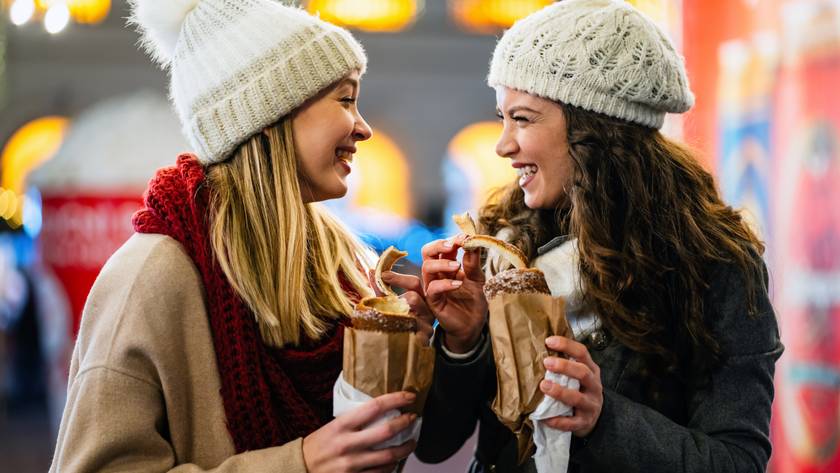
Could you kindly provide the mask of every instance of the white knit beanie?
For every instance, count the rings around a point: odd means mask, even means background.
[[[283,5],[274,0],[131,0],[132,12],[129,22],[138,26],[144,48],[170,75],[170,98],[178,114],[184,133],[201,161],[206,164],[223,161],[242,142],[287,114],[328,86],[355,70],[364,72],[367,60],[363,48],[348,31],[321,20],[298,8]]]
[[[681,113],[690,109],[695,99],[689,88],[683,60],[665,34],[648,18],[623,0],[563,0],[548,6],[519,21],[503,35],[494,52],[487,81],[491,87],[504,86],[556,101],[658,129],[663,125],[665,113]]]

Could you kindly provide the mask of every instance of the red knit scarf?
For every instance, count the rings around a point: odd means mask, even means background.
[[[155,233],[168,235],[182,244],[200,272],[206,293],[210,323],[221,381],[221,393],[228,427],[237,453],[280,445],[299,437],[305,436],[332,419],[332,387],[341,369],[342,357],[343,325],[338,323],[321,341],[304,340],[300,347],[277,349],[263,345],[254,315],[230,285],[215,258],[210,244],[207,214],[209,195],[203,168],[194,156],[186,154],[178,157],[176,166],[161,169],[151,181],[145,195],[145,207],[133,216],[134,229],[140,233]]]

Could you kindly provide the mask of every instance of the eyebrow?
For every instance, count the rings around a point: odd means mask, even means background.
[[[508,109],[508,115],[512,114],[518,111],[524,111],[534,113],[536,114],[541,113],[529,107],[521,105],[517,105]]]
[[[354,96],[359,87],[359,81],[355,79],[350,78],[346,78],[340,82],[337,88],[341,88],[345,86],[351,86],[353,90],[353,92]]]

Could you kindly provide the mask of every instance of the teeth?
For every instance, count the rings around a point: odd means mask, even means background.
[[[353,158],[353,154],[349,151],[345,150],[337,150],[336,155],[336,157],[349,163],[352,162]]]
[[[516,169],[517,170],[517,174],[519,177],[528,176],[535,174],[536,174],[537,170],[538,170],[537,166],[531,165],[527,165]]]
[[[517,174],[519,177],[519,186],[523,185],[528,178],[533,175],[537,173],[538,169],[537,166],[531,165],[527,165],[517,169]]]

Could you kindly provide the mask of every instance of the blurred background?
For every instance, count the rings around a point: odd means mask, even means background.
[[[136,48],[137,34],[124,26],[128,10],[125,0],[0,0],[0,363],[0,457],[4,471],[27,472],[47,471],[64,402],[69,359],[87,291],[105,260],[131,234],[130,215],[140,206],[143,187],[158,167],[173,164],[177,153],[189,150],[166,99],[166,77]],[[669,117],[664,132],[695,147],[730,205],[741,208],[767,243],[773,297],[787,350],[777,367],[771,472],[840,472],[840,91],[840,0],[636,0],[631,2],[661,24],[685,55],[697,106],[683,117]],[[362,86],[360,108],[375,131],[374,139],[360,144],[348,197],[329,204],[378,251],[392,244],[410,251],[406,271],[420,260],[419,249],[426,241],[452,233],[449,215],[478,207],[488,190],[513,180],[512,169],[493,152],[501,125],[495,120],[493,92],[483,82],[497,36],[515,20],[552,2],[540,0],[302,0],[297,3],[331,21],[352,28],[369,52],[370,66]],[[412,459],[406,472],[462,472],[469,460],[471,443],[443,466],[425,466]]]

